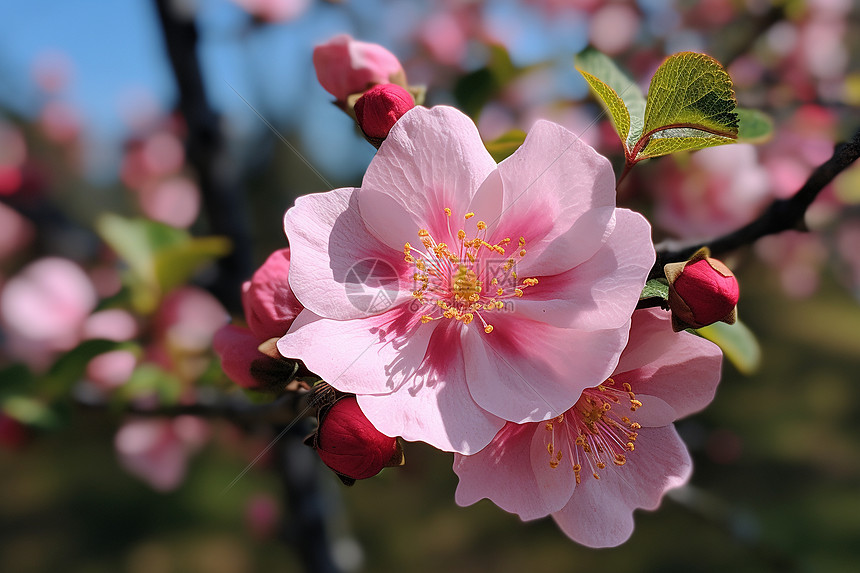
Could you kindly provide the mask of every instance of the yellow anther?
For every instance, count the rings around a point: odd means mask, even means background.
[[[461,240],[465,239],[466,234],[465,231],[461,229],[461,230],[458,231],[457,235],[459,240]]]
[[[519,288],[515,288],[514,291],[515,296],[520,297],[524,296],[523,295],[523,290]]]
[[[418,234],[419,237],[429,237],[429,232],[425,229],[419,229]]]
[[[473,212],[469,212],[465,214],[465,219],[467,220],[473,217],[474,217],[475,214]]]
[[[497,278],[492,278],[491,280],[491,284],[492,286],[496,286],[500,283],[499,282]]]
[[[433,319],[431,316],[427,315],[422,315],[421,320],[422,323],[425,324],[433,320]]]
[[[490,333],[492,332],[494,327],[492,325],[488,324],[484,329],[485,333],[489,334]]]
[[[452,211],[450,208],[446,207],[444,209],[446,216],[450,217],[452,213]]]
[[[487,226],[487,224],[483,221],[478,221],[477,226],[478,229],[481,230],[486,230]]]
[[[524,287],[525,286],[530,287],[538,284],[538,279],[534,278],[527,278],[523,280]]]

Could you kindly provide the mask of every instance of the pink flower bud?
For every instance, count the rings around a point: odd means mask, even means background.
[[[394,83],[406,86],[405,74],[399,60],[390,52],[380,45],[353,40],[349,35],[343,34],[335,37],[323,44],[316,46],[313,53],[313,61],[320,84],[340,102],[346,102],[348,95],[364,92],[373,85],[383,83]]]
[[[702,248],[686,262],[668,264],[664,269],[670,284],[669,301],[673,319],[673,328],[678,331],[688,328],[700,328],[721,321],[732,325],[736,319],[736,306],[739,299],[739,285],[733,273],[720,261],[710,257],[707,248]]]
[[[358,123],[362,130],[368,138],[380,140],[386,138],[389,132],[398,119],[415,106],[414,100],[411,94],[404,88],[394,84],[380,84],[365,92],[356,102],[354,108]]]
[[[260,342],[285,335],[294,320],[303,308],[302,304],[297,300],[289,285],[288,278],[290,263],[290,250],[286,248],[275,251],[243,286],[242,301],[248,326]]]
[[[324,463],[338,474],[354,480],[369,478],[377,474],[400,454],[400,448],[396,438],[386,436],[375,428],[360,409],[354,396],[350,396],[339,400],[329,408],[321,412],[320,423],[314,444],[317,452]]]

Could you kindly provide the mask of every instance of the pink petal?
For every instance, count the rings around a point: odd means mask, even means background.
[[[577,245],[563,238],[579,218],[592,209],[615,206],[615,177],[609,162],[575,135],[559,125],[548,121],[538,121],[532,128],[522,146],[498,166],[504,187],[504,210],[491,243],[509,236],[515,240],[520,236],[524,237],[529,255],[521,265],[522,271],[534,275],[551,275],[569,270],[568,258],[570,250]],[[608,225],[611,215],[610,211],[602,211]]]
[[[251,369],[255,365],[270,363],[273,370],[277,363],[276,360],[261,353],[258,349],[260,342],[253,332],[246,328],[242,328],[234,325],[226,325],[216,332],[213,341],[213,347],[215,351],[221,358],[221,364],[222,368],[229,378],[244,388],[255,388],[260,386],[260,381],[252,375]]]
[[[547,421],[535,424],[528,424],[535,429],[531,444],[530,464],[535,480],[533,487],[537,489],[542,501],[540,511],[543,516],[556,511],[564,507],[574,492],[575,484],[575,476],[573,471],[572,452],[575,445],[570,442],[570,434],[567,430],[553,433],[546,430]],[[552,443],[553,449],[552,455],[548,450],[547,443]],[[554,467],[550,464],[551,460],[559,463]],[[559,451],[562,455],[560,461],[556,456]]]
[[[546,506],[540,491],[535,486],[531,457],[531,443],[535,433],[535,425],[507,423],[488,446],[473,455],[466,456],[455,454],[453,468],[459,479],[455,497],[456,503],[461,506],[468,506],[486,497],[506,511],[518,514],[522,519],[527,520],[543,517],[560,508],[558,503]],[[569,492],[567,497],[558,501],[563,505],[570,496]]]
[[[437,106],[430,109],[418,106],[404,114],[394,126],[366,172],[359,195],[361,214],[368,229],[384,243],[401,252],[405,242],[419,243],[417,232],[422,228],[428,229],[438,241],[453,243],[448,237],[448,219],[443,211],[447,207],[452,210],[450,221],[454,233],[461,228],[472,198],[481,184],[495,168],[495,163],[485,148],[475,125],[466,115],[451,107]],[[484,215],[477,213],[471,225]]]
[[[411,298],[412,270],[403,260],[403,242],[394,250],[380,243],[366,228],[358,209],[358,190],[346,188],[298,198],[294,207],[287,211],[285,218],[285,230],[292,246],[289,283],[299,302],[314,313],[323,317],[344,320],[379,314]]]
[[[253,275],[250,281],[244,283],[242,289],[242,303],[248,325],[260,341],[282,336],[288,331],[292,322],[303,308],[293,293],[288,280],[290,268],[290,249],[285,248],[274,251]]]
[[[564,273],[548,277],[541,277],[537,285],[528,289],[524,297],[515,301],[517,312],[527,317],[562,327],[589,330],[615,328],[627,323],[637,303],[648,274],[655,259],[655,253],[650,238],[650,225],[640,214],[622,209],[615,209],[616,221],[614,228],[606,241],[592,257]],[[517,270],[521,277],[531,276],[519,264]]]
[[[713,399],[721,374],[722,355],[720,349],[713,343],[690,333],[672,331],[669,313],[659,310],[643,310],[634,312],[629,342],[613,375],[617,382],[629,382],[643,406],[636,411],[635,420],[644,426],[661,426],[701,410]]]
[[[494,331],[488,334],[474,324],[464,330],[463,340],[469,389],[476,402],[493,414],[517,423],[540,421],[557,416],[571,408],[579,397],[583,389],[596,386],[606,380],[612,371],[627,340],[627,327],[589,332],[560,328],[541,322],[534,321],[514,313],[493,315]]]
[[[408,384],[424,360],[431,334],[436,327],[436,323],[420,324],[419,318],[402,306],[378,316],[344,321],[326,319],[306,310],[295,320],[289,332],[278,341],[278,349],[284,357],[301,359],[311,371],[317,374],[334,387],[344,392],[382,394],[390,393]]]
[[[357,399],[361,408],[377,429],[389,436],[401,436],[408,441],[423,441],[439,449],[468,455],[477,452],[486,446],[503,426],[505,422],[481,409],[470,396],[464,375],[463,356],[459,341],[459,330],[454,324],[436,326],[427,348],[426,359],[419,368],[411,368],[408,376],[391,393],[383,395],[358,394]]]
[[[665,493],[686,483],[692,471],[692,463],[686,448],[672,425],[658,428],[643,428],[639,433],[636,450],[628,455],[627,462],[623,467],[608,467],[600,473],[600,480],[585,475],[565,507],[552,515],[557,524],[574,541],[590,547],[608,547],[620,545],[630,537],[634,526],[632,513],[635,508],[656,509]]]

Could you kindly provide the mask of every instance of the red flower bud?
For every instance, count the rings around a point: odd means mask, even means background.
[[[369,478],[377,474],[386,466],[399,464],[403,454],[396,438],[388,437],[377,430],[362,412],[354,395],[339,400],[329,408],[321,411],[320,424],[314,442],[315,449],[324,463],[338,474],[352,480]]]
[[[365,92],[356,102],[354,108],[358,123],[362,130],[368,138],[381,140],[385,138],[398,119],[415,106],[414,98],[406,89],[394,84],[379,84]]]
[[[678,331],[688,328],[700,328],[721,321],[732,325],[736,319],[736,306],[739,299],[739,285],[733,273],[719,260],[709,257],[708,248],[702,248],[685,263],[673,263],[665,266],[664,270],[670,284],[668,303],[672,312],[673,328]]]

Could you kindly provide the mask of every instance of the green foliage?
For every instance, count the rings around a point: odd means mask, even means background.
[[[123,404],[136,398],[158,396],[160,404],[173,404],[177,403],[184,387],[183,383],[179,378],[155,365],[147,363],[136,368],[131,377],[123,386],[118,389],[114,396],[118,403]]]
[[[722,322],[718,322],[696,330],[699,335],[713,342],[719,346],[728,360],[743,374],[748,375],[754,374],[759,368],[761,361],[761,351],[758,341],[751,330],[738,320],[734,324],[730,325]]]
[[[669,294],[669,287],[667,281],[664,279],[652,279],[647,281],[640,296],[640,300],[651,298],[660,298],[667,301]]]
[[[756,110],[741,108],[735,109],[739,119],[739,125],[738,142],[753,143],[762,143],[767,141],[771,138],[773,130],[773,122],[771,118],[765,114]]]
[[[132,307],[141,314],[149,314],[156,309],[163,295],[178,286],[185,283],[202,267],[217,258],[228,254],[231,248],[229,240],[221,237],[192,237],[187,231],[142,218],[131,219],[112,214],[104,214],[96,221],[96,230],[104,241],[119,255],[128,266],[124,279],[129,289]]]
[[[719,62],[707,55],[690,52],[679,53],[671,56],[659,67],[652,78],[647,96],[643,96],[638,87],[609,58],[589,47],[575,57],[575,64],[608,113],[611,121],[624,146],[626,162],[629,167],[644,159],[682,151],[691,151],[738,141],[757,142],[765,141],[772,131],[772,123],[766,115],[752,110],[738,110],[730,77]]]
[[[575,67],[584,77],[601,101],[608,113],[615,129],[625,146],[632,147],[641,135],[644,122],[646,100],[638,86],[605,55],[592,48],[588,48],[575,56]]]
[[[496,139],[490,142],[485,143],[485,146],[494,160],[498,163],[511,155],[522,144],[527,134],[521,130],[515,129],[507,132]]]
[[[504,47],[500,45],[490,46],[490,56],[486,66],[461,77],[454,86],[453,92],[459,108],[472,118],[477,118],[482,108],[499,93],[502,88],[520,73],[511,60],[509,55]]]
[[[118,342],[101,339],[85,340],[73,349],[60,356],[52,366],[44,379],[40,383],[41,390],[51,398],[60,398],[68,394],[74,385],[84,376],[87,366],[92,359],[101,354],[112,351],[121,349],[139,352],[139,348],[136,344],[129,342]]]

